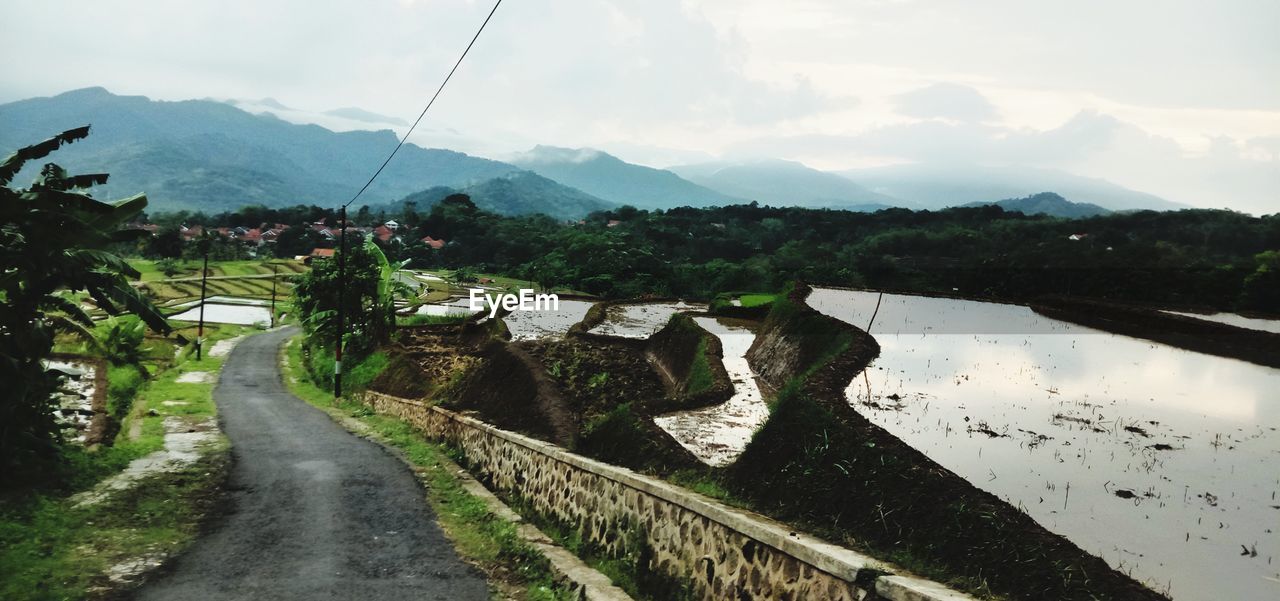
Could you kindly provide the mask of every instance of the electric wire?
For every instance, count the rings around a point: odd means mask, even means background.
[[[491,19],[503,0],[497,0],[493,7],[484,20],[477,31],[420,114],[385,160],[373,174],[370,178],[351,199],[344,204],[343,208],[348,207],[364,193],[390,162],[407,140],[409,136],[419,124],[457,70]]]

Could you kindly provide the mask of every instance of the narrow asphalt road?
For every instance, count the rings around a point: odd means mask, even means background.
[[[177,560],[173,569],[143,587],[136,598],[149,600],[232,599],[334,599],[368,601],[396,599],[486,600],[490,597],[484,576],[460,560],[436,523],[419,484],[409,468],[375,444],[352,435],[321,412],[289,393],[282,382],[277,360],[280,346],[295,331],[288,329],[247,337],[229,355],[214,393],[224,431],[230,439],[234,459],[226,501],[231,512]]]

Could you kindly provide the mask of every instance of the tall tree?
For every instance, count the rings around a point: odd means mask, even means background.
[[[10,183],[28,161],[41,159],[64,145],[88,136],[89,126],[67,131],[35,145],[18,150],[0,164],[0,382],[5,383],[0,389],[0,481],[10,480],[40,469],[47,459],[56,456],[60,439],[51,395],[63,373],[45,366],[58,332],[69,330],[85,332],[94,325],[87,313],[67,293],[86,291],[98,306],[111,314],[134,313],[153,329],[166,334],[172,330],[164,318],[147,299],[127,282],[140,275],[120,258],[102,249],[119,242],[135,242],[149,233],[120,227],[138,215],[148,203],[143,193],[114,203],[99,202],[82,190],[107,181],[107,174],[71,175],[55,164],[45,164],[30,188],[11,188]]]

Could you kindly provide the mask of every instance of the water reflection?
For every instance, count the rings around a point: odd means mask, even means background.
[[[959,475],[1027,512],[1045,526],[1159,590],[1168,590],[1175,599],[1271,599],[1280,597],[1280,567],[1273,559],[1280,547],[1280,435],[1280,370],[1105,333],[1048,319],[1020,306],[885,294],[871,330],[883,349],[880,357],[850,384],[845,394],[859,412]],[[816,288],[807,302],[817,310],[863,328],[870,322],[879,294]]]
[[[742,325],[737,325],[707,317],[695,317],[695,321],[704,329],[718,337],[723,346],[723,364],[734,386],[734,394],[729,400],[719,405],[698,410],[681,412],[655,417],[654,421],[703,462],[715,466],[728,465],[742,453],[754,433],[768,419],[768,410],[756,381],[755,375],[747,363],[746,354],[755,339],[754,332]]]
[[[1165,311],[1168,313],[1205,320],[1213,321],[1244,328],[1280,334],[1280,320],[1253,318],[1247,317],[1232,313],[1201,314],[1172,311]]]

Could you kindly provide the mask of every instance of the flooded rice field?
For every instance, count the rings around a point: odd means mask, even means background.
[[[1222,323],[1229,325],[1250,329],[1280,334],[1280,320],[1253,318],[1247,317],[1232,313],[1200,314],[1196,313],[1172,311],[1164,311],[1167,313]]]
[[[418,307],[414,314],[419,315],[442,316],[467,316],[480,312],[471,310],[469,298],[463,297],[454,299],[441,303],[426,303]]]
[[[67,374],[62,380],[54,394],[57,407],[54,412],[58,422],[62,427],[75,430],[74,440],[83,444],[94,415],[93,400],[97,392],[95,383],[96,369],[93,364],[67,361],[50,360],[45,363],[47,368],[55,369]]]
[[[885,294],[870,331],[882,347],[881,355],[849,385],[845,395],[860,413],[979,487],[1002,498],[1116,568],[1177,600],[1280,599],[1280,370],[1110,334],[1045,318],[1022,306]],[[878,293],[815,288],[807,302],[820,312],[866,329],[877,306]]]
[[[705,304],[691,304],[680,301],[672,302],[612,305],[608,307],[604,321],[590,330],[591,333],[629,338],[646,339],[662,328],[676,312],[701,311],[707,309]]]
[[[513,341],[563,337],[571,326],[581,321],[594,303],[580,300],[562,299],[557,302],[558,310],[516,310],[502,318],[511,334]]]
[[[653,418],[655,422],[703,462],[715,466],[724,466],[735,460],[744,450],[755,431],[767,420],[769,412],[745,355],[754,341],[755,333],[737,320],[724,320],[708,317],[694,317],[699,326],[718,337],[723,345],[723,364],[734,386],[734,395],[727,402],[708,408],[674,413]]]
[[[270,310],[266,307],[254,304],[206,302],[204,306],[204,321],[210,323],[219,323],[243,325],[269,324],[271,320]],[[197,300],[195,305],[177,314],[168,317],[172,320],[194,322],[200,320],[200,308]]]

